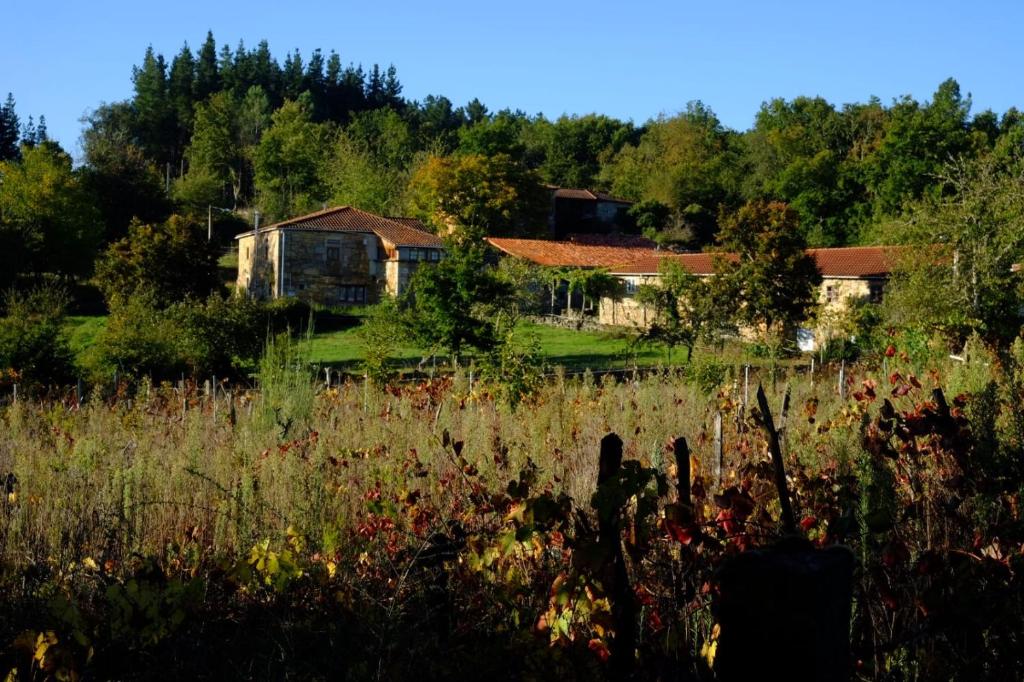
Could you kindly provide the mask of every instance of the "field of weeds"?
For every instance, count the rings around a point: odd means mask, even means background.
[[[718,619],[716,570],[732,556],[776,541],[784,532],[762,416],[754,399],[758,379],[732,369],[716,387],[673,372],[638,379],[555,378],[513,408],[462,375],[384,389],[358,382],[324,389],[289,361],[263,363],[258,390],[204,392],[198,386],[125,387],[107,399],[19,401],[3,408],[0,438],[0,580],[6,597],[0,611],[0,673],[15,679],[481,679],[565,678],[714,679],[728,646]],[[1021,497],[1022,380],[1015,358],[979,354],[965,363],[928,369],[893,356],[884,367],[848,369],[842,398],[834,375],[761,377],[780,433],[798,534],[817,547],[848,546],[855,557],[849,669],[861,679],[1009,679],[1024,666]],[[623,441],[624,465],[599,487],[599,450],[610,431]],[[674,438],[688,439],[690,479],[679,482]],[[612,554],[625,557],[629,588],[610,589]],[[721,415],[721,460],[717,459],[716,415]],[[622,543],[608,542],[610,522]]]

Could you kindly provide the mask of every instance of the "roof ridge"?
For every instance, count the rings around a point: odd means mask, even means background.
[[[354,209],[349,205],[343,205],[322,209],[321,210],[283,220],[268,225],[263,229],[267,229],[286,226],[294,223],[329,214]]]

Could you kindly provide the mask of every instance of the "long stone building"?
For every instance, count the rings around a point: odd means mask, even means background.
[[[388,218],[347,206],[341,206],[286,220],[237,235],[238,249],[237,289],[254,298],[265,299],[293,296],[308,302],[329,305],[376,303],[383,294],[399,295],[405,291],[411,274],[423,263],[437,263],[444,255],[442,241],[417,220],[409,218]]]
[[[654,321],[654,312],[636,301],[635,293],[643,284],[656,284],[660,279],[660,266],[667,259],[674,261],[696,277],[708,277],[714,274],[714,253],[673,253],[659,250],[643,240],[614,241],[606,238],[597,242],[578,235],[575,241],[555,241],[489,238],[490,245],[507,256],[525,259],[542,266],[568,268],[602,268],[623,282],[622,296],[601,298],[596,310],[596,321],[606,325],[645,328]],[[855,247],[808,249],[823,279],[818,294],[823,310],[839,314],[846,308],[851,300],[860,299],[880,303],[892,266],[892,246]],[[820,323],[816,328],[799,330],[797,339],[804,350],[811,350],[836,332],[825,323]]]

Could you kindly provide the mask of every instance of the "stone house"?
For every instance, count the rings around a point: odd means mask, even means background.
[[[239,262],[236,288],[254,298],[267,299],[294,296],[307,302],[331,305],[374,303],[386,294],[396,296],[403,293],[413,272],[423,263],[437,263],[443,256],[443,242],[416,219],[382,217],[353,207],[343,206],[293,218],[237,235]]]
[[[801,350],[812,351],[824,341],[837,335],[838,328],[828,320],[837,320],[852,301],[859,299],[877,303],[881,301],[892,266],[891,247],[844,247],[808,249],[822,277],[817,297],[823,313],[816,327],[798,330],[797,337]],[[609,272],[623,281],[625,294],[621,299],[603,298],[599,304],[598,319],[602,324],[622,326],[645,327],[653,322],[655,312],[636,302],[634,294],[641,285],[657,283],[660,278],[659,269],[663,259],[670,258],[689,272],[699,277],[708,277],[714,273],[714,255],[709,253],[669,254],[662,253],[651,257],[642,258],[609,268]]]
[[[610,235],[629,234],[637,231],[635,221],[628,212],[633,203],[604,193],[581,189],[550,187],[552,194],[552,203],[549,215],[549,232],[554,239],[565,239],[574,234],[591,234]]]

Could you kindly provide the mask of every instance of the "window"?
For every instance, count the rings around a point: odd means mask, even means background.
[[[625,291],[627,295],[634,295],[637,290],[637,284],[636,280],[630,279],[625,279]]]
[[[440,251],[434,249],[429,251],[429,259],[432,261],[440,261]]]
[[[838,288],[830,285],[831,286],[826,286],[826,302],[831,303],[838,301]]]
[[[884,282],[871,282],[869,285],[869,289],[868,300],[872,303],[881,303],[884,292]]]
[[[422,250],[413,248],[409,251],[410,260],[416,261],[421,260]]]
[[[339,288],[338,297],[340,302],[347,303],[364,303],[366,300],[366,287],[357,285],[344,285]]]
[[[341,244],[340,240],[332,239],[328,239],[326,242],[325,257],[328,264],[340,265],[341,257]]]

